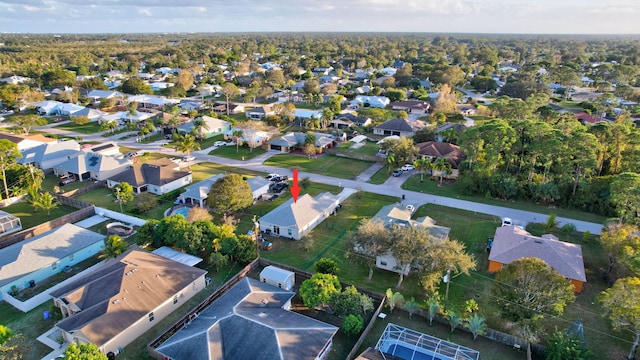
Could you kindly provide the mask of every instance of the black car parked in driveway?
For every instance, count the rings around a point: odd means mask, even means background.
[[[280,183],[277,183],[270,185],[269,190],[269,192],[274,193],[278,193],[282,191],[287,188],[288,188],[289,185],[287,183],[283,182],[278,182]]]

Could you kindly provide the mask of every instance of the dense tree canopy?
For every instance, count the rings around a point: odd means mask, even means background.
[[[229,174],[220,179],[212,186],[207,199],[207,202],[210,207],[221,213],[226,213],[241,210],[253,204],[253,196],[249,184],[243,179],[241,175],[235,174]]]

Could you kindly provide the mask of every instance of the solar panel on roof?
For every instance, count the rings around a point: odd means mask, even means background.
[[[99,160],[99,157],[93,157],[89,158],[89,165],[93,167],[94,166],[96,166]]]

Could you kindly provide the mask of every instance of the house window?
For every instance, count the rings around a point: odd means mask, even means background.
[[[290,229],[288,229],[288,235],[291,236],[292,234],[292,230]]]
[[[72,261],[70,262],[74,261],[74,254],[71,254],[69,257],[69,261]]]
[[[52,270],[56,270],[58,266],[56,265],[58,265],[57,262],[55,262],[51,265],[52,269]]]
[[[273,233],[278,234],[280,234],[280,230],[279,226],[275,226],[274,224],[273,229]]]
[[[387,262],[386,261],[382,261],[380,262],[381,266],[387,266]]]
[[[176,294],[173,299],[173,303],[174,305],[178,303],[178,297]]]
[[[282,284],[280,282],[278,285],[279,288],[282,288]]]
[[[154,313],[152,312],[148,314],[149,320],[150,322],[154,321],[155,317],[154,319]]]

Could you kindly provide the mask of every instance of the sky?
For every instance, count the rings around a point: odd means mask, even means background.
[[[558,34],[640,34],[640,0],[0,0],[0,32],[39,33],[144,33],[183,32],[405,32],[470,33]]]

